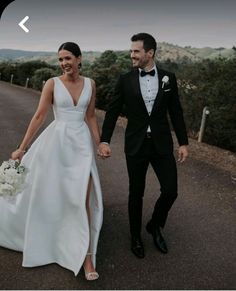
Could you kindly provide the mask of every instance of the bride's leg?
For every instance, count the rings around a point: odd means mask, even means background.
[[[89,245],[86,257],[83,265],[87,273],[96,272],[92,262],[90,246],[90,232],[89,235]],[[90,199],[90,194],[92,182],[92,178],[90,175],[88,186],[86,198],[86,209],[88,218],[89,228],[89,233],[90,231],[90,227],[91,217],[89,201]]]

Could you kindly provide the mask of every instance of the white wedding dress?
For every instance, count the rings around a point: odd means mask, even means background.
[[[52,263],[56,263],[72,271],[77,275],[82,265],[90,245],[94,266],[99,235],[102,223],[103,211],[101,188],[95,160],[93,144],[90,132],[85,121],[85,115],[92,93],[91,79],[84,78],[84,86],[77,105],[75,105],[69,92],[60,79],[55,76],[54,81],[54,100],[53,108],[55,119],[42,133],[35,141],[22,159],[22,165],[30,169],[26,179],[26,188],[17,197],[16,204],[11,204],[0,197],[0,246],[23,252],[23,267],[33,267]],[[88,183],[91,176],[93,183],[90,196],[91,221],[89,226],[86,208],[86,198]]]

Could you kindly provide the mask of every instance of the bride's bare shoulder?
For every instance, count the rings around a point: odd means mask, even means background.
[[[54,89],[54,85],[55,83],[54,78],[49,78],[45,83],[44,85],[43,83],[43,89],[50,90],[52,91]]]

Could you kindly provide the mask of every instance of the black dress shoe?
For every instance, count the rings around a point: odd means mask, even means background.
[[[144,248],[142,241],[140,237],[136,237],[132,236],[131,239],[131,250],[135,255],[135,256],[139,258],[143,258],[145,257]]]
[[[151,234],[152,234],[154,243],[157,248],[163,253],[168,253],[168,249],[166,243],[162,234],[161,231],[160,227],[153,227],[150,222],[149,222],[146,227],[147,232]]]

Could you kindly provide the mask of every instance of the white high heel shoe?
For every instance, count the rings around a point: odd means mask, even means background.
[[[99,275],[96,271],[92,272],[87,272],[84,266],[83,265],[86,280],[90,281],[97,280],[99,277]],[[92,253],[87,253],[87,255],[85,256],[92,255]]]

